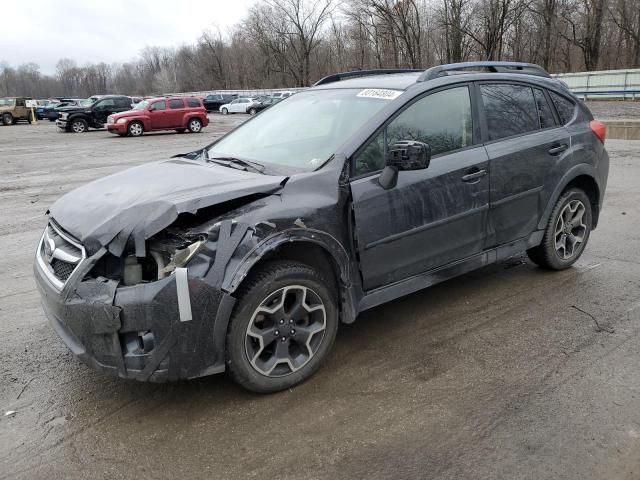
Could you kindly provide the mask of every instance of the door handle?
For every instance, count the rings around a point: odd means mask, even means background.
[[[488,173],[485,169],[479,170],[476,168],[470,171],[470,173],[468,173],[461,177],[462,181],[465,182],[473,182],[483,177]]]
[[[566,144],[554,144],[547,152],[551,155],[557,155],[568,149],[568,145]]]

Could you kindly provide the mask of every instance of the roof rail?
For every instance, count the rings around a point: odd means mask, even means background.
[[[317,86],[335,82],[350,78],[375,75],[394,74],[401,73],[422,72],[425,70],[419,69],[375,69],[371,70],[364,70],[345,72],[333,74],[325,77],[316,82],[313,86]]]
[[[513,73],[533,75],[542,77],[551,78],[548,72],[538,65],[529,63],[494,61],[477,61],[475,62],[466,62],[442,65],[433,67],[427,70],[418,78],[417,82],[422,82],[434,79],[445,75],[449,72],[458,71],[468,69],[484,69],[494,73]]]

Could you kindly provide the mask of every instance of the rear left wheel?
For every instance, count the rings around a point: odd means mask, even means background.
[[[338,323],[335,289],[332,282],[311,267],[297,262],[279,261],[268,264],[246,281],[239,292],[238,301],[230,322],[226,348],[228,371],[234,380],[244,387],[254,392],[269,393],[287,389],[303,381],[318,370],[327,357],[335,339]]]
[[[541,244],[527,251],[529,258],[540,267],[556,270],[561,270],[569,267],[578,260],[587,244],[592,227],[592,213],[590,200],[583,190],[577,188],[573,188],[566,191],[558,200],[552,212],[543,237]]]
[[[190,120],[189,121],[188,126],[188,130],[192,133],[197,133],[201,131],[202,127],[202,123],[199,119],[195,118]]]
[[[2,116],[2,121],[3,125],[11,125],[13,122],[13,116],[9,113],[4,113]]]

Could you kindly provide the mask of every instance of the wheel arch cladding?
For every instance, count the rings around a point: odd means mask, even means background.
[[[597,172],[593,166],[586,164],[580,164],[573,167],[567,171],[558,183],[550,197],[546,207],[538,225],[538,229],[544,229],[548,221],[553,208],[562,194],[569,188],[576,187],[583,189],[590,199],[592,208],[593,218],[593,228],[597,227],[601,199],[600,201],[601,188],[597,179]]]
[[[592,210],[592,215],[593,229],[597,226],[599,215],[600,206],[599,202],[600,194],[600,189],[595,179],[591,176],[583,174],[572,179],[565,187],[562,193],[572,188],[576,187],[584,191],[589,198]]]
[[[247,278],[250,274],[270,260],[283,259],[297,261],[317,269],[333,281],[338,295],[337,303],[340,313],[341,320],[346,323],[351,323],[355,318],[355,312],[351,281],[351,265],[349,257],[346,251],[339,241],[327,233],[310,229],[289,229],[266,238],[252,248],[242,259],[236,268],[227,271],[222,284],[223,291],[233,294]]]

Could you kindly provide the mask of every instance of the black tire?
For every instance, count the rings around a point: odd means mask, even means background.
[[[127,130],[129,136],[136,137],[143,135],[144,131],[144,125],[139,121],[133,121],[128,125]]]
[[[88,125],[87,121],[81,118],[76,118],[78,119],[73,119],[69,122],[68,127],[68,131],[75,133],[84,133],[88,131]]]
[[[6,113],[2,114],[2,124],[5,125],[9,125],[13,124],[13,116],[9,113]]]
[[[202,131],[202,121],[197,118],[193,118],[188,121],[188,130],[192,133],[198,133]]]
[[[258,112],[257,111],[255,108],[250,108],[248,112],[249,114],[253,116],[254,115]]]
[[[227,115],[229,113],[228,110],[229,109],[223,108],[222,108],[221,112],[223,115]]]
[[[554,270],[562,270],[568,268],[576,262],[583,252],[587,244],[592,227],[592,212],[590,199],[583,190],[576,188],[571,188],[561,195],[551,213],[549,221],[545,229],[541,244],[528,250],[527,253],[531,261],[543,268]],[[564,218],[560,220],[560,216],[568,210],[570,214],[572,205],[577,208],[576,213],[584,208],[579,225],[572,228],[574,221],[565,222]],[[572,239],[582,238],[579,243],[574,243]],[[564,249],[562,246],[564,236]],[[572,248],[569,253],[569,246]],[[563,227],[559,229],[561,223]]]
[[[29,124],[33,123],[33,119],[34,117],[32,113],[30,111],[28,114],[27,120]]]
[[[234,380],[248,390],[260,393],[271,393],[286,389],[300,383],[317,371],[328,356],[336,336],[338,325],[337,295],[334,283],[312,268],[304,264],[290,261],[276,261],[264,265],[259,271],[253,273],[241,286],[238,293],[238,300],[231,318],[226,340],[226,359],[227,371]],[[280,346],[292,356],[301,354],[310,358],[300,362],[298,369],[293,370],[290,364],[276,363],[268,375],[259,370],[257,363],[251,361],[249,350],[257,342],[248,332],[249,326],[254,324],[254,319],[267,318],[257,310],[270,299],[280,302],[284,313],[290,292],[305,290],[303,305],[308,305],[307,297],[315,299],[314,313],[309,313],[306,308],[297,310],[291,306],[291,318],[277,322],[272,318],[268,320],[271,329],[265,328],[260,331],[273,331],[274,339],[266,345],[264,340],[258,342],[258,350],[269,357],[269,351],[273,352]],[[324,317],[324,328],[306,337],[303,329],[314,330],[313,325],[321,325],[317,320]],[[313,343],[313,347],[302,349],[301,345],[308,345]],[[253,359],[262,362],[256,353]],[[324,310],[317,310],[319,305],[324,306]],[[272,338],[270,333],[262,338]],[[276,312],[273,316],[277,317],[282,313]],[[319,315],[314,318],[312,326],[312,315]],[[281,327],[284,333],[278,332]],[[292,294],[297,299],[297,293]]]

